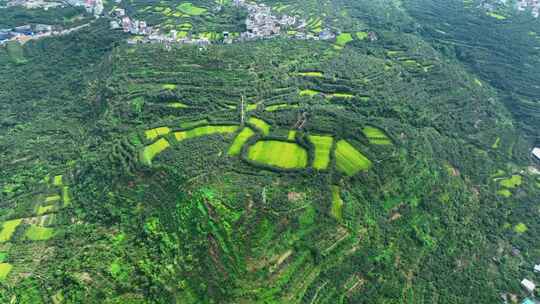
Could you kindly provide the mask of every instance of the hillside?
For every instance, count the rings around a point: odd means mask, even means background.
[[[81,13],[77,21],[61,23],[63,28],[90,24],[71,33],[31,40],[23,44],[13,41],[0,48],[0,248],[0,303],[473,303],[499,302],[502,294],[511,301],[531,296],[519,285],[523,278],[540,282],[532,267],[540,262],[539,231],[540,165],[529,152],[540,143],[538,18],[507,6],[484,7],[470,1],[414,0],[263,1],[276,16],[284,14],[306,20],[306,27],[295,24],[268,39],[246,39],[244,20],[261,7],[246,7],[226,1],[134,1],[104,4],[106,13],[97,19],[73,7],[19,14],[20,7],[1,8],[7,27],[40,22],[58,25],[58,15]],[[143,20],[163,38],[156,44],[143,26],[112,30],[113,11],[120,6],[134,20]],[[335,38],[314,39],[327,30]]]

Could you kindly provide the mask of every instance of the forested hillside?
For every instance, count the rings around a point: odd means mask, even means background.
[[[533,296],[519,285],[523,278],[540,282],[532,267],[540,262],[540,163],[530,153],[539,143],[540,22],[531,15],[505,6],[490,12],[472,1],[442,0],[342,0],[262,1],[274,12],[306,19],[306,26],[268,39],[247,39],[225,44],[226,35],[237,38],[245,29],[246,10],[228,1],[132,1],[105,4],[107,9],[125,8],[126,12],[169,35],[209,39],[209,44],[165,43],[125,43],[145,40],[143,36],[112,29],[107,13],[74,33],[31,40],[23,44],[10,40],[0,51],[0,303],[494,303],[505,297],[510,302]],[[62,14],[84,14],[74,23],[63,21],[65,27],[90,22],[90,17],[73,7],[18,14],[19,6],[0,9],[8,27],[32,23],[55,23]],[[317,37],[324,31],[336,33],[333,39],[300,38]]]

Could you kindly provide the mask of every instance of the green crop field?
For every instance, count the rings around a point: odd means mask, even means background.
[[[45,198],[45,202],[55,202],[61,200],[61,196],[59,195],[52,195],[54,196],[49,196]]]
[[[274,111],[290,109],[298,108],[298,105],[296,104],[277,104],[275,105],[271,105],[266,107],[265,110],[269,112],[274,112]]]
[[[177,7],[178,10],[186,14],[195,16],[204,14],[207,10],[205,8],[201,8],[193,5],[192,3],[186,2],[187,3],[183,3],[178,6]]]
[[[43,206],[39,205],[37,211],[37,215],[42,215],[49,212],[53,211],[55,209],[55,205],[47,205]]]
[[[332,200],[331,215],[337,220],[342,220],[343,214],[343,210],[342,212],[343,206],[343,202],[340,196],[340,188],[337,186],[331,186],[332,196]]]
[[[181,109],[182,108],[188,108],[188,106],[186,104],[178,102],[173,102],[175,103],[171,103],[167,104],[168,107],[173,108]]]
[[[301,90],[299,93],[300,96],[307,96],[312,97],[320,93],[321,92],[319,92],[315,90],[309,89],[304,89],[306,90]]]
[[[305,168],[307,165],[307,152],[301,147],[298,144],[273,140],[269,140],[267,141],[259,141],[253,146],[249,147],[248,154],[248,158],[256,162],[282,168],[290,169]]]
[[[153,158],[160,153],[166,149],[170,146],[169,142],[166,139],[162,138],[150,145],[145,147],[142,151],[141,154],[141,160],[144,164],[151,165],[152,161]]]
[[[68,186],[64,186],[62,189],[62,194],[63,206],[66,207],[70,206],[71,204],[71,198],[69,188]]]
[[[500,180],[500,185],[504,187],[509,188],[511,189],[521,185],[522,181],[522,176],[518,175],[513,175],[509,178],[508,178]]]
[[[360,171],[369,169],[373,163],[368,159],[345,140],[341,140],[337,142],[335,151],[336,165],[338,170],[344,173],[349,176],[354,175]]]
[[[369,126],[367,126],[362,129],[363,134],[370,140],[368,141],[372,144],[381,145],[389,145],[393,143],[391,141],[383,131],[377,128]]]
[[[145,131],[145,135],[148,140],[154,140],[163,135],[169,134],[171,132],[170,128],[166,127],[158,127],[160,128],[156,128],[149,130]]]
[[[42,227],[34,225],[30,225],[26,231],[25,234],[25,238],[32,241],[38,241],[47,240],[54,236],[54,229],[52,228]]]
[[[53,184],[55,186],[62,186],[63,184],[63,176],[61,175],[56,175],[55,177],[54,175]]]
[[[299,72],[295,74],[299,76],[310,77],[324,77],[323,73],[321,72],[311,71],[313,72]]]
[[[24,56],[24,52],[23,48],[20,43],[13,41],[9,41],[6,46],[7,52],[9,56],[13,63],[21,65],[27,63],[27,59]]]
[[[265,135],[268,135],[270,131],[270,125],[263,120],[255,117],[251,117],[249,120],[249,123],[252,124],[258,129]]]
[[[329,136],[317,136],[313,135],[308,138],[315,147],[315,156],[313,162],[313,167],[319,170],[323,170],[327,168],[330,160],[330,154],[333,142],[333,138]]]
[[[174,134],[177,141],[181,141],[187,139],[208,135],[217,134],[234,133],[238,128],[238,126],[224,125],[219,126],[215,126],[205,126],[199,127],[186,131],[175,132]]]
[[[0,282],[4,281],[7,277],[13,267],[11,264],[7,263],[0,263]]]
[[[340,46],[344,46],[348,43],[352,41],[353,39],[352,35],[349,33],[342,33],[336,37],[336,44]]]
[[[248,139],[256,133],[250,128],[246,127],[239,133],[233,142],[228,152],[229,155],[239,155],[243,146]]]
[[[2,227],[0,231],[0,243],[2,243],[10,240],[12,235],[17,227],[18,226],[19,226],[22,220],[20,219],[16,219],[12,220],[3,222]]]

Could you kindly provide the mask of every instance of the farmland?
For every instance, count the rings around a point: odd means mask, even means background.
[[[247,39],[246,19],[266,19],[228,1],[135,1],[105,4],[104,14],[76,33],[28,41],[16,49],[0,48],[0,101],[0,291],[0,303],[64,304],[71,303],[339,303],[499,303],[503,294],[521,301],[529,295],[518,284],[524,278],[538,281],[532,266],[540,260],[538,210],[540,166],[529,152],[538,142],[538,47],[538,19],[500,3],[489,14],[481,1],[435,0],[388,1],[260,0],[277,20],[296,18],[295,26],[280,25],[280,34],[262,39]],[[143,20],[169,37],[175,30],[178,38],[209,38],[210,44],[195,45],[181,42],[139,43],[141,37],[110,28],[111,10],[122,7],[132,19]],[[61,14],[68,8],[43,10],[9,6],[0,11],[0,20],[7,24],[68,24]],[[222,39],[226,32],[236,40],[230,44]],[[81,10],[81,23],[91,19]]]

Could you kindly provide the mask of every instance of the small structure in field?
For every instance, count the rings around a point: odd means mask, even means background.
[[[521,284],[528,292],[532,293],[535,289],[536,285],[531,281],[527,279],[523,279],[521,282]]]

